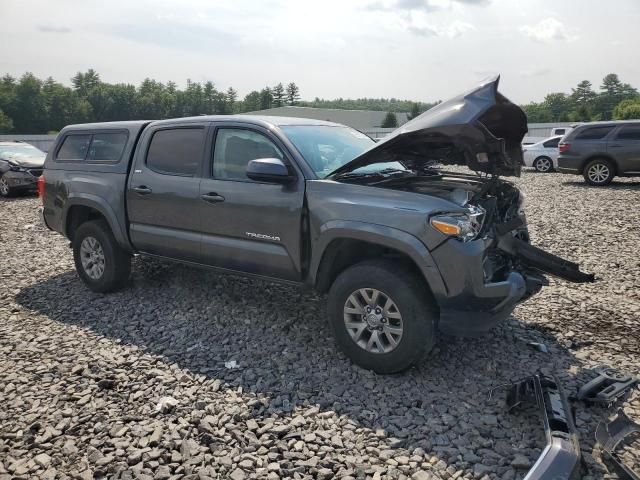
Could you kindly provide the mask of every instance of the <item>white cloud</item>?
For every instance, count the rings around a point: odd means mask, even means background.
[[[533,40],[541,42],[560,41],[572,41],[578,38],[560,21],[551,17],[542,20],[534,25],[525,25],[520,27],[520,31]]]
[[[456,38],[469,31],[477,30],[477,29],[472,25],[470,23],[458,21],[454,21],[454,22],[444,29],[442,33],[450,38]]]

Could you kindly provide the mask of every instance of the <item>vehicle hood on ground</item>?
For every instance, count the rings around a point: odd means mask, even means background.
[[[497,90],[500,76],[485,80],[479,87],[441,103],[405,124],[348,163],[332,172],[330,177],[349,172],[368,165],[384,162],[398,161],[411,170],[422,171],[436,164],[449,164],[466,165],[474,171],[498,175],[519,176],[522,163],[522,140],[527,130],[527,118],[522,109],[511,102]]]
[[[7,155],[5,156],[1,156],[0,158],[14,165],[27,168],[39,168],[43,167],[45,161],[46,155],[39,156],[35,156]]]

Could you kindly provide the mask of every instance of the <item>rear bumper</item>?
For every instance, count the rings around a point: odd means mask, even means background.
[[[559,156],[557,160],[557,169],[560,173],[573,174],[582,174],[582,158],[578,157]]]

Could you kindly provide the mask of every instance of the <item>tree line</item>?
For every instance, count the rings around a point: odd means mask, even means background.
[[[188,80],[185,88],[181,89],[173,82],[163,83],[147,78],[139,86],[121,83],[112,84],[102,81],[98,73],[91,69],[86,72],[78,72],[71,80],[71,86],[66,86],[50,77],[42,80],[27,72],[18,79],[6,74],[0,80],[0,133],[38,133],[57,132],[67,124],[124,120],[172,118],[205,114],[223,114],[242,113],[288,105],[322,108],[374,110],[388,112],[381,126],[395,128],[398,124],[395,112],[407,112],[410,120],[440,102],[429,103],[395,99],[369,98],[328,100],[316,98],[312,101],[301,101],[299,87],[293,82],[253,90],[240,99],[235,88],[220,89],[210,81],[201,83]],[[581,81],[570,93],[549,93],[540,104],[533,102],[522,106],[531,123],[564,122],[578,122],[599,120],[640,118],[640,96],[636,88],[620,80],[616,73],[605,76],[597,92],[588,80]]]
[[[286,84],[281,83],[248,93],[243,99],[239,99],[236,90],[230,86],[227,90],[218,89],[213,82],[198,83],[188,80],[186,88],[181,89],[173,82],[163,83],[147,78],[138,86],[122,83],[112,84],[102,81],[98,73],[90,69],[86,72],[78,72],[71,80],[71,87],[66,86],[50,77],[43,81],[31,73],[26,73],[17,79],[7,74],[0,79],[0,133],[36,133],[57,132],[68,124],[111,121],[172,118],[205,114],[228,114],[246,112],[286,105],[297,105],[300,99],[299,87],[293,82]]]
[[[571,93],[563,93],[559,92],[547,94],[542,102],[538,103],[533,102],[522,106],[530,123],[575,122],[584,122],[606,120],[640,119],[640,96],[637,89],[627,83],[623,83],[617,74],[611,73],[604,77],[598,91],[594,90],[592,83],[588,80],[584,80],[578,83],[576,87],[571,89]]]

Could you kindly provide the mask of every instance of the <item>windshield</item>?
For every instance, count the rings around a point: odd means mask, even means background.
[[[40,157],[45,156],[45,153],[35,147],[31,145],[23,144],[25,145],[0,145],[0,157],[8,159],[10,158],[23,157]]]
[[[376,143],[367,136],[350,127],[313,125],[298,125],[296,126],[282,126],[281,128],[319,178],[324,178],[334,170],[346,164]]]

